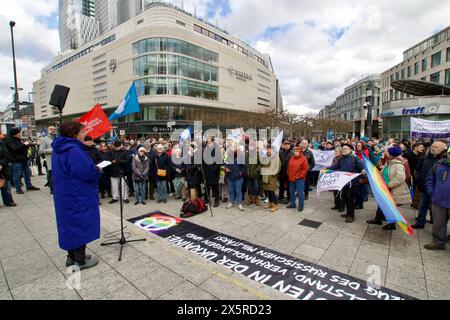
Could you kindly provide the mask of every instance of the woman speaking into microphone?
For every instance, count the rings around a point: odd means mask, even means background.
[[[84,143],[85,134],[83,125],[77,122],[68,122],[61,125],[60,134],[52,144],[53,151],[52,158],[52,172],[54,184],[54,197],[59,243],[60,247],[68,252],[66,267],[77,266],[82,270],[93,267],[99,263],[97,257],[86,256],[86,245],[100,237],[100,218],[98,188],[98,183],[100,172],[87,153]]]

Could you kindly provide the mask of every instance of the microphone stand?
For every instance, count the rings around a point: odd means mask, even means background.
[[[121,232],[120,233],[120,240],[116,241],[106,241],[100,245],[103,246],[109,246],[113,245],[120,244],[120,250],[118,262],[119,260],[119,263],[122,259],[123,248],[125,244],[135,242],[143,242],[147,240],[147,239],[128,240],[129,236],[125,236],[124,229],[127,227],[124,227],[123,206],[122,182],[122,179],[125,179],[122,170],[119,175],[119,193],[120,211],[121,229],[111,234],[111,237],[115,237],[118,238],[113,234]]]

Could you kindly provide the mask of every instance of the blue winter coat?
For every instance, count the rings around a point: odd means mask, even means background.
[[[54,199],[59,240],[60,247],[64,250],[73,250],[81,247],[95,240],[100,238],[100,218],[98,188],[99,171],[87,153],[86,147],[78,140],[67,138],[57,137],[52,144],[53,151],[52,158],[52,171],[54,187]]]
[[[435,168],[430,170],[428,177],[426,181],[426,189],[428,193],[432,199],[432,203],[438,206],[445,208],[450,208],[450,199],[449,195],[450,185],[450,166],[444,159],[437,164]]]

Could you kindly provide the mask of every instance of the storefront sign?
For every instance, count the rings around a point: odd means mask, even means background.
[[[252,75],[250,74],[245,73],[241,71],[236,70],[232,67],[229,67],[228,70],[231,76],[235,76],[237,79],[245,81],[249,80],[252,81],[253,79]]]
[[[385,111],[382,115],[385,117],[403,116],[408,115],[423,115],[432,114],[445,113],[445,108],[441,108],[441,106],[437,105],[431,105],[427,106],[420,106],[408,108],[399,108]]]

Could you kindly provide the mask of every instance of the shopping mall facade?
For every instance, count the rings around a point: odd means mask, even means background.
[[[39,129],[58,122],[58,111],[48,103],[55,84],[67,86],[71,89],[64,111],[64,120],[80,117],[98,103],[108,115],[117,108],[132,83],[136,84],[141,112],[119,120],[114,126],[130,135],[159,134],[169,133],[168,122],[173,124],[172,130],[192,125],[195,120],[205,121],[207,127],[232,128],[234,124],[227,121],[229,113],[247,115],[252,113],[282,110],[282,100],[276,76],[269,56],[260,53],[242,41],[178,8],[160,3],[155,3],[142,13],[81,47],[56,58],[51,64],[42,70],[41,78],[34,83],[36,120]]]

